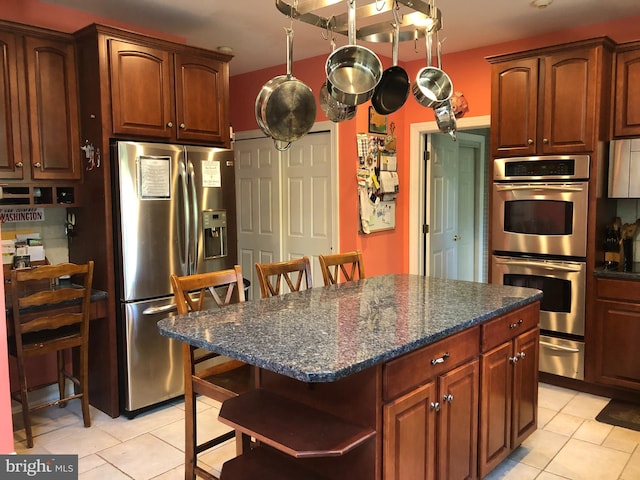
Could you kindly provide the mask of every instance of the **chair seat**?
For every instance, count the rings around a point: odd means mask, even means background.
[[[198,377],[204,382],[206,382],[204,386],[199,386],[198,391],[208,389],[211,385],[219,394],[221,389],[227,391],[229,398],[248,392],[254,388],[254,368],[248,364],[242,364],[236,368],[219,373]]]

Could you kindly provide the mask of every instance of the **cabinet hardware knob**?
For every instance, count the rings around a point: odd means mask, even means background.
[[[449,356],[450,355],[449,352],[447,352],[441,357],[436,359],[432,359],[431,362],[432,365],[435,365],[443,363]]]
[[[444,396],[443,394],[443,401],[450,403],[451,403],[453,399],[453,395],[449,394],[445,394]]]
[[[516,354],[516,358],[517,357],[520,359],[524,359],[526,357],[526,353],[524,352],[520,352]]]
[[[172,122],[168,122],[167,125],[168,128],[172,128],[173,127],[173,123]]]
[[[527,141],[528,145],[533,145],[534,142],[533,139],[528,139]]]
[[[516,356],[512,357],[509,357],[509,361],[514,364],[516,364],[518,362],[519,358]]]
[[[544,138],[543,141],[544,144],[548,144],[549,142],[550,141],[546,138]]]
[[[431,402],[430,404],[430,408],[431,410],[435,410],[437,413],[440,409],[440,405],[439,402]]]
[[[512,329],[516,328],[522,325],[523,324],[523,320],[521,319],[520,318],[517,322],[509,325],[509,328]]]
[[[182,123],[178,126],[182,129],[185,129],[186,128],[184,123]]]
[[[15,163],[15,167],[20,168],[24,167],[23,166],[23,162],[21,161]]]
[[[36,168],[40,168],[42,166],[40,162],[37,162],[32,165]]]

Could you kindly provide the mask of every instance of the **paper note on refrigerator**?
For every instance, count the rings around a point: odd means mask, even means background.
[[[202,181],[202,187],[208,188],[209,187],[221,187],[221,178],[220,161],[201,161]]]

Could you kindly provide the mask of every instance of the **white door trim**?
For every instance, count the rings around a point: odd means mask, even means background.
[[[409,273],[425,275],[421,270],[424,263],[424,254],[421,247],[422,223],[425,208],[423,199],[425,195],[424,186],[425,165],[421,158],[425,148],[425,134],[440,132],[436,122],[427,122],[415,123],[410,125],[410,163],[409,196]],[[461,129],[490,127],[490,115],[457,119],[457,128]]]

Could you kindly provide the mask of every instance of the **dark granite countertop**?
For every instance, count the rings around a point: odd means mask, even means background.
[[[607,269],[603,266],[599,267],[595,269],[594,274],[596,277],[607,278],[612,278],[624,280],[636,281],[640,280],[640,262],[634,262],[632,268],[631,272],[626,272],[619,270],[613,270]]]
[[[177,340],[238,359],[259,367],[306,382],[331,382],[399,356],[474,325],[540,299],[543,293],[536,289],[437,279],[415,275],[384,275],[327,287],[320,287],[270,298],[235,304],[219,309],[166,318],[157,323],[162,334]]]

